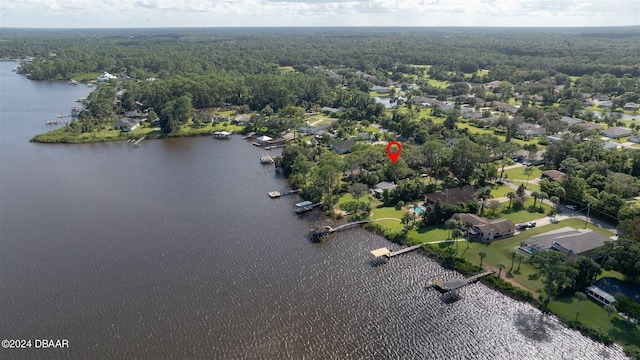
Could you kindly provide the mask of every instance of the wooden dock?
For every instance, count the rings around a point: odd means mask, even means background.
[[[415,245],[400,249],[400,250],[395,251],[391,251],[385,247],[381,248],[371,251],[370,252],[375,258],[379,258],[383,257],[390,258],[403,254],[416,250],[421,247],[422,247],[422,244],[417,244],[419,245]]]
[[[135,147],[139,147],[141,143],[141,142],[145,140],[145,137],[144,136],[134,142],[133,145]]]
[[[495,273],[492,271],[487,271],[462,279],[454,279],[446,281],[439,279],[434,279],[430,281],[427,285],[435,288],[439,291],[445,293],[456,290],[460,288],[476,281],[483,277]]]
[[[309,235],[313,238],[316,238],[327,235],[331,233],[340,231],[350,229],[369,222],[367,219],[362,221],[358,221],[349,223],[333,228],[330,226],[325,226],[319,229],[312,229]]]
[[[300,207],[295,210],[296,214],[300,214],[313,210],[314,208],[319,206],[322,205],[322,202],[317,202],[319,203],[316,203],[305,206]]]
[[[296,190],[292,190],[285,192],[282,193],[278,191],[274,191],[268,192],[269,197],[272,198],[277,198],[285,196],[292,195],[299,193],[302,190],[300,189],[294,189]]]

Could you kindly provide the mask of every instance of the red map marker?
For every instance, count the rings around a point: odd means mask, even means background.
[[[393,141],[388,143],[386,150],[388,155],[392,162],[392,164],[396,162],[400,154],[402,149],[400,143],[396,142],[397,141]]]

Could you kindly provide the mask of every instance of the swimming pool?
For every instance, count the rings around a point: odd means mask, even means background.
[[[425,209],[424,207],[416,205],[414,205],[411,209],[418,215],[423,213]]]

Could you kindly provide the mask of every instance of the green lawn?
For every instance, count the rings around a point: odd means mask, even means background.
[[[498,198],[505,197],[507,193],[512,192],[516,193],[515,192],[515,190],[514,190],[509,187],[504,185],[494,184],[492,185],[491,196],[494,198]]]
[[[609,329],[608,314],[602,305],[588,298],[587,300],[580,302],[580,313],[577,318],[581,322],[589,327],[599,329],[606,333]],[[611,334],[616,341],[626,345],[632,345],[640,346],[640,325],[636,324],[628,324],[626,320],[617,314],[611,314]],[[578,308],[578,299],[574,296],[566,296],[550,302],[549,307],[558,317],[567,320],[575,321]]]
[[[536,227],[521,232],[514,236],[488,243],[472,242],[468,250],[465,243],[460,243],[458,256],[462,257],[474,265],[479,265],[480,261],[479,252],[484,251],[487,255],[482,264],[496,268],[498,263],[502,262],[508,266],[503,270],[503,274],[508,272],[511,262],[511,251],[518,246],[524,240],[536,235],[569,226],[573,228],[580,229],[584,228],[584,221],[577,219],[567,219],[554,224]],[[507,277],[520,284],[532,292],[540,292],[542,285],[539,281],[528,280],[529,275],[535,270],[523,261],[520,270],[520,274],[512,274]],[[609,232],[592,224],[588,224],[588,228],[608,236],[614,235]],[[518,265],[518,260],[515,259],[514,270]]]
[[[380,208],[376,208],[372,209],[372,213],[370,217],[373,220],[381,218],[394,218],[401,219],[405,211],[401,209],[402,210],[397,210],[393,207],[378,207]]]
[[[224,130],[237,132],[243,129],[241,126],[228,124],[226,128],[220,124],[215,127],[211,124],[203,124],[199,127],[194,127],[191,123],[180,127],[182,128],[169,134],[165,134],[155,128],[143,125],[132,131],[127,132],[123,132],[119,130],[112,130],[109,125],[102,129],[87,133],[76,133],[69,132],[67,127],[62,127],[43,134],[36,135],[32,140],[35,141],[48,143],[83,143],[113,141],[117,141],[140,138],[144,136],[148,138],[156,138],[164,136],[172,137],[206,135],[211,135],[216,131],[220,131]]]
[[[527,181],[527,176],[522,172],[528,167],[519,167],[505,170],[505,174],[508,179],[521,180]],[[542,175],[542,170],[538,167],[532,165],[531,169],[533,169],[532,174],[528,177],[529,181],[537,178]]]
[[[446,240],[448,236],[448,230],[443,228],[442,226],[429,226],[416,229],[411,229],[407,234],[414,244],[429,242],[433,241]]]

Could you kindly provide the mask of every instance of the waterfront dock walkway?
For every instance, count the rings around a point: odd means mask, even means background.
[[[439,279],[434,279],[430,281],[427,285],[429,287],[433,287],[441,292],[445,293],[456,290],[460,288],[476,281],[483,277],[494,273],[494,271],[487,271],[462,279],[454,279],[446,281]]]
[[[387,247],[380,248],[369,252],[376,258],[385,257],[390,258],[403,254],[416,250],[421,247],[422,247],[422,244],[417,244],[419,245],[415,245],[400,249],[401,250],[393,251],[393,252],[388,249]]]

